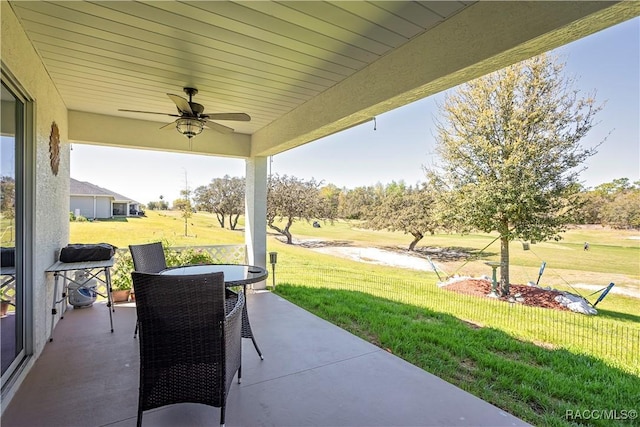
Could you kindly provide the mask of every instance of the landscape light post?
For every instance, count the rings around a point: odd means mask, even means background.
[[[270,262],[272,266],[272,277],[273,289],[274,291],[276,287],[275,274],[275,268],[277,261],[277,252],[269,252],[269,256]]]

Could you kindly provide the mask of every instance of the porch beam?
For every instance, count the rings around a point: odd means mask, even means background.
[[[199,135],[189,140],[178,133],[174,126],[170,126],[164,129],[160,129],[164,124],[160,122],[140,120],[71,110],[68,113],[69,130],[68,134],[70,142],[138,149],[148,149],[156,151],[161,151],[221,156],[226,157],[250,157],[250,135],[237,133],[223,134],[207,128]]]

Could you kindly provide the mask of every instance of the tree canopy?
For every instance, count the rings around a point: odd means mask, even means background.
[[[462,230],[476,229],[486,232],[498,231],[501,241],[501,270],[500,291],[504,295],[509,293],[509,259],[508,242],[516,239],[539,241],[560,238],[559,234],[569,223],[574,222],[580,188],[578,177],[585,159],[596,153],[597,146],[585,149],[580,142],[593,126],[594,117],[601,108],[592,96],[582,98],[572,79],[563,76],[564,64],[560,64],[547,55],[541,55],[498,71],[465,84],[447,96],[440,108],[440,119],[436,125],[437,152],[441,163],[430,170],[429,176],[447,196],[443,208]]]
[[[15,218],[15,197],[16,193],[15,188],[15,178],[8,176],[2,176],[0,179],[0,212],[4,218]]]
[[[243,178],[233,177],[226,175],[222,178],[214,178],[209,185],[196,188],[194,195],[195,204],[198,209],[207,211],[215,214],[221,227],[224,228],[225,224],[225,220],[228,216],[229,229],[235,230],[240,215],[244,214],[245,204],[245,183]]]
[[[269,178],[268,185],[267,208],[267,225],[286,237],[288,245],[294,243],[290,228],[296,220],[304,219],[308,221],[312,219],[333,219],[335,210],[331,206],[331,197],[327,198],[321,197],[320,184],[313,179],[307,181],[291,176],[275,174]],[[285,222],[283,226],[275,222]],[[329,190],[328,195],[333,193]]]
[[[409,245],[408,250],[414,250],[417,243],[428,233],[433,234],[437,226],[434,217],[434,192],[424,183],[414,186],[406,186],[403,182],[397,183],[393,182],[385,187],[379,189],[378,196],[367,214],[367,226],[376,229],[386,229],[392,231],[400,231],[412,235],[413,239]]]

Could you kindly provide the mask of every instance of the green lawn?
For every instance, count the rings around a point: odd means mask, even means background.
[[[285,284],[278,286],[277,292],[284,297],[351,332],[534,425],[555,426],[590,425],[598,426],[635,425],[633,420],[610,420],[596,419],[574,423],[566,417],[567,411],[616,410],[620,412],[640,409],[640,377],[616,368],[597,358],[561,349],[550,349],[514,337],[498,328],[482,327],[463,321],[452,315],[418,306],[401,303],[362,292],[304,287]]]
[[[112,220],[101,220],[89,222],[70,222],[70,243],[90,243],[107,242],[121,248],[127,248],[129,244],[135,244],[166,240],[172,246],[201,246],[221,244],[244,244],[244,235],[242,231],[233,231],[226,229],[221,229],[214,215],[206,213],[197,213],[188,219],[187,234],[185,238],[185,230],[184,219],[180,217],[180,212],[168,211],[159,212],[149,211],[146,217],[119,218]]]
[[[7,218],[3,215],[4,216],[0,216],[0,243],[5,247],[10,247],[15,246],[15,222],[13,218]]]

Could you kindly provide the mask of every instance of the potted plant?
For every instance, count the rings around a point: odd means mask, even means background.
[[[128,302],[129,300],[130,295],[131,291],[131,288],[126,289],[122,289],[115,285],[113,286],[112,287],[112,298],[114,303],[123,302]]]
[[[133,270],[133,261],[129,252],[120,252],[118,256],[113,268],[113,273],[111,276],[111,285],[113,302],[127,302],[132,292],[132,282],[131,273]]]

